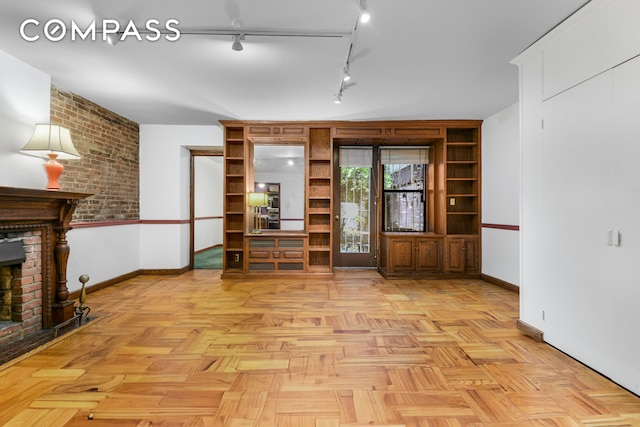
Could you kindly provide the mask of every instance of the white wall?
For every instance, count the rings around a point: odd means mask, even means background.
[[[223,156],[194,156],[194,215],[195,219],[194,232],[194,252],[218,245],[223,245],[223,190],[222,183],[224,178],[223,171]],[[207,218],[199,220],[197,218]]]
[[[142,222],[140,239],[141,269],[173,269],[188,266],[190,258],[190,232],[188,223],[190,215],[190,169],[191,155],[186,146],[222,146],[222,128],[215,126],[140,125],[140,218]]]
[[[80,289],[81,285],[78,279],[81,274],[88,274],[90,278],[87,287],[127,274],[138,271],[140,267],[139,224],[130,224],[132,225],[107,226],[84,228],[75,228],[67,233],[67,238],[70,248],[70,254],[67,269],[68,289],[72,291]]]
[[[621,29],[631,16],[640,16],[640,2],[624,0],[594,0],[513,62],[520,66],[522,134],[522,218],[521,320],[545,332],[545,340],[636,393],[640,393],[640,334],[637,329],[640,319],[637,307],[640,295],[635,264],[640,257],[640,178],[640,142],[636,126],[640,121],[640,57],[630,58],[640,53],[640,32],[635,25],[635,35]],[[607,245],[608,230],[619,230],[621,238],[620,246]],[[574,61],[566,71],[557,65],[563,51]],[[627,59],[610,53],[608,46],[620,43],[615,52],[627,52]],[[619,37],[622,30],[627,37]],[[552,87],[543,89],[551,81]]]
[[[519,108],[517,103],[484,120],[482,128],[482,223],[499,226],[518,227],[520,223],[520,157],[519,134]],[[520,279],[520,234],[518,230],[487,227],[482,228],[482,273],[518,286]]]
[[[0,52],[0,186],[45,189],[47,181],[43,166],[44,160],[19,153],[20,149],[26,144],[32,135],[36,123],[48,122],[50,113],[50,100],[51,80],[49,76],[4,52]]]

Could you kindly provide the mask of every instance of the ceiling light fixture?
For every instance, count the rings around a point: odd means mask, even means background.
[[[365,22],[369,20],[370,16],[366,8],[365,0],[358,0],[358,12],[353,29],[351,33],[349,48],[344,65],[341,70],[341,78],[338,91],[334,95],[334,103],[339,104],[341,103],[341,97],[345,90],[355,85],[352,81],[349,71],[355,46],[357,39],[359,26],[360,22]],[[367,20],[363,21],[363,17]]]
[[[243,34],[235,34],[237,35],[233,35],[233,40],[232,49],[235,51],[242,51],[243,49],[243,44],[242,46],[241,41],[245,40],[245,35]]]
[[[366,0],[360,0],[359,7],[359,19],[361,23],[366,23],[370,21],[371,17],[370,13],[367,8],[366,5]]]
[[[342,80],[345,82],[349,81],[351,78],[351,77],[348,71],[348,66],[345,66],[343,69],[342,76]]]

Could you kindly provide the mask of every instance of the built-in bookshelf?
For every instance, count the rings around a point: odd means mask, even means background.
[[[446,151],[446,229],[448,235],[477,235],[479,231],[479,167],[478,128],[447,128]]]
[[[480,128],[449,127],[446,132],[445,151],[446,176],[445,180],[446,230],[447,236],[445,240],[445,272],[452,273],[478,273],[480,268],[480,249],[479,245],[480,223],[480,153],[479,146]]]
[[[224,163],[225,167],[224,184],[225,188],[224,207],[224,269],[226,273],[242,273],[244,257],[244,240],[246,205],[245,198],[246,191],[245,172],[245,158],[244,127],[225,127],[225,158]]]
[[[322,273],[332,273],[332,247],[331,243],[332,227],[331,217],[332,213],[332,153],[331,130],[327,128],[312,128],[309,132],[309,141],[307,201],[308,260],[308,272]]]

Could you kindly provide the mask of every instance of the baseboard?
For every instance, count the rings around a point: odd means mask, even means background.
[[[481,278],[486,281],[490,283],[508,290],[519,294],[519,286],[510,283],[494,277],[485,274],[481,274]]]
[[[192,270],[192,266],[189,265],[179,269],[146,269],[140,270],[141,274],[146,275],[179,275],[187,272],[188,271]]]
[[[519,319],[518,320],[516,326],[519,331],[525,335],[531,338],[537,342],[544,342],[543,332],[536,328]]]
[[[133,278],[141,274],[141,270],[131,272],[99,283],[88,286],[87,285],[85,289],[87,294],[89,294],[100,290],[114,285],[126,280]],[[80,295],[81,289],[74,291],[70,292],[69,296],[69,300],[78,299]]]
[[[179,275],[191,270],[191,266],[187,266],[180,269],[143,269],[128,273],[99,283],[88,286],[85,289],[87,294],[95,292],[117,284],[124,281],[128,280],[140,275]],[[82,290],[80,289],[73,291],[69,294],[69,300],[78,299]]]

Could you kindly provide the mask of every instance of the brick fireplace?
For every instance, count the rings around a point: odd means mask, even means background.
[[[43,310],[42,295],[42,274],[41,253],[42,249],[41,230],[14,233],[0,233],[0,345],[19,337],[30,335],[42,329]],[[16,246],[22,251],[22,258],[15,254],[16,250],[8,251],[1,249],[11,245]]]
[[[88,194],[0,187],[0,345],[19,340],[43,329],[49,329],[74,317],[74,303],[68,300],[66,269],[70,249],[66,239],[66,232],[71,229],[70,223],[74,210],[81,199],[89,196]]]

